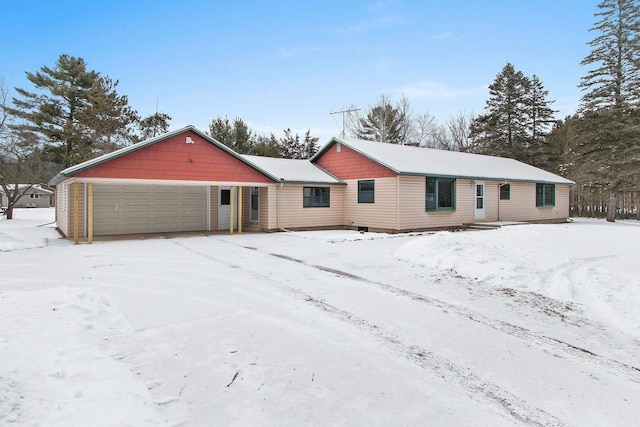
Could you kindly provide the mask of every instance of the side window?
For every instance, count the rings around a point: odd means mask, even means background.
[[[510,184],[503,184],[501,185],[500,186],[500,200],[510,200]]]
[[[330,188],[326,187],[303,187],[303,207],[307,208],[318,207],[330,207]]]
[[[374,196],[375,184],[374,180],[362,180],[358,182],[358,203],[374,203]]]
[[[541,207],[555,206],[555,184],[547,184],[537,183],[536,186],[536,206]]]

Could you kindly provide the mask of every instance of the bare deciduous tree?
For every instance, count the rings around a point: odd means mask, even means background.
[[[0,188],[4,194],[3,203],[6,198],[5,215],[7,219],[12,219],[14,206],[34,184],[38,182],[38,175],[42,168],[36,157],[36,152],[38,145],[37,139],[33,133],[17,131],[9,126],[14,119],[7,108],[8,96],[8,89],[0,76]]]

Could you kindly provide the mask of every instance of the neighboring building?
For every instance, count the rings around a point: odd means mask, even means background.
[[[63,170],[49,183],[56,186],[56,219],[59,229],[70,238],[77,226],[79,236],[108,235],[187,231],[249,230],[272,231],[288,229],[365,228],[372,230],[404,231],[457,226],[477,221],[513,220],[524,221],[559,221],[568,218],[569,189],[571,181],[514,160],[485,156],[334,138],[310,160],[293,160],[241,155],[190,126],[134,145]]]
[[[30,187],[14,206],[16,208],[47,208],[51,207],[52,197],[54,193],[53,191],[43,188],[40,185],[36,184]],[[8,206],[8,197],[0,187],[0,204],[3,208]],[[18,190],[28,187],[30,184],[18,184]]]

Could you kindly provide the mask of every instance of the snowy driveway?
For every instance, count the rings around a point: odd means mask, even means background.
[[[640,416],[640,345],[635,332],[603,321],[577,300],[557,299],[491,276],[487,281],[470,277],[477,274],[452,265],[446,269],[416,261],[424,254],[419,245],[437,245],[438,235],[396,237],[339,233],[254,234],[105,242],[76,246],[47,236],[43,244],[17,244],[23,234],[11,229],[12,251],[0,254],[0,267],[6,272],[0,295],[5,314],[0,321],[15,327],[3,336],[0,376],[11,380],[11,385],[0,389],[0,420],[56,422],[82,413],[92,395],[109,394],[109,378],[120,378],[110,396],[129,403],[119,412],[112,405],[91,399],[95,425],[154,424],[164,420],[169,425],[530,425],[632,425]],[[23,351],[31,352],[30,363],[38,362],[38,348],[57,338],[54,326],[57,320],[80,335],[62,337],[77,359],[53,353],[53,361],[29,372],[27,364],[10,358]],[[17,316],[45,317],[54,305],[56,316],[44,335],[36,323],[15,321]],[[38,410],[16,397],[17,392],[48,404]],[[49,382],[46,391],[30,386],[39,374]],[[138,418],[127,417],[136,405],[144,410]],[[66,375],[80,365],[85,375]],[[97,372],[102,365],[111,367],[103,377]],[[452,243],[438,247],[441,253],[456,246]],[[499,271],[499,267],[486,260],[489,271]],[[21,331],[27,336],[20,342],[14,336]],[[24,231],[36,243],[39,237]]]

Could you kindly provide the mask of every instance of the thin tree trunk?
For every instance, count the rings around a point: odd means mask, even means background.
[[[616,193],[612,190],[610,190],[609,199],[609,201],[607,213],[607,221],[610,222],[615,222],[616,216]]]

